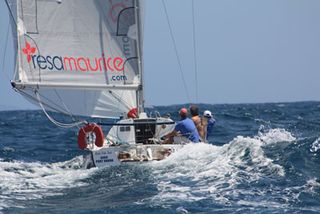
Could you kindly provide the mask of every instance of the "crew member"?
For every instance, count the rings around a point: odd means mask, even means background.
[[[198,131],[200,138],[201,141],[204,141],[206,136],[206,127],[207,125],[205,120],[201,120],[201,117],[199,115],[199,108],[195,105],[191,105],[190,108],[191,118],[195,125]]]
[[[207,120],[206,138],[206,140],[207,140],[210,133],[212,132],[213,128],[214,125],[216,121],[215,120],[213,117],[212,113],[210,112],[212,111],[206,110],[205,110],[203,114],[203,118]]]
[[[188,116],[188,112],[186,108],[182,108],[179,112],[180,118],[181,120],[177,122],[174,130],[170,133],[166,135],[166,139],[167,138],[164,142],[165,143],[173,143],[174,141],[174,137],[177,136],[184,138],[188,141],[195,142],[193,143],[197,143],[200,141],[199,134],[195,125],[193,121],[186,116]]]

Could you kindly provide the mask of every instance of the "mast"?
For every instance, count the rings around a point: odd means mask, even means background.
[[[138,63],[138,67],[140,75],[139,80],[140,78],[140,85],[138,89],[137,90],[137,104],[138,114],[144,112],[144,99],[143,88],[144,84],[143,79],[143,68],[142,45],[142,41],[141,37],[142,37],[141,17],[140,0],[135,0],[135,15],[137,26],[138,33],[137,40],[137,45]]]

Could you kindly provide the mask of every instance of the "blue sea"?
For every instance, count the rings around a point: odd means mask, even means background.
[[[77,129],[63,129],[51,124],[41,111],[0,111],[0,213],[57,213],[61,214],[96,213],[230,213],[320,213],[320,102],[301,102],[295,103],[217,105],[199,104],[201,111],[208,109],[212,111],[217,122],[209,138],[209,144],[199,144],[187,145],[180,151],[172,155],[164,161],[99,169],[95,168],[84,169],[82,156],[87,153],[77,148]],[[182,105],[174,106],[157,106],[147,111],[158,111],[163,114],[170,113],[174,119],[178,119],[178,110]],[[68,120],[68,118],[57,114],[52,115],[59,120]],[[110,127],[104,127],[105,131]]]

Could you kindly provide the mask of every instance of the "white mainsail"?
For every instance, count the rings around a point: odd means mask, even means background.
[[[31,101],[40,102],[49,109],[70,114],[104,118],[121,116],[134,108],[141,108],[143,102],[142,87],[142,58],[141,17],[142,9],[140,0],[11,0],[15,21],[12,26],[16,30],[15,37],[17,53],[16,75],[13,82],[14,87]]]

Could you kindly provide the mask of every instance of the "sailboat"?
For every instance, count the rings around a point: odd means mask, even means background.
[[[157,114],[151,117],[146,114],[144,109],[143,54],[143,22],[144,4],[142,0],[48,0],[44,1],[30,0],[6,0],[10,12],[16,52],[16,59],[15,74],[11,83],[13,88],[31,102],[38,104],[49,119],[58,126],[68,128],[79,127],[78,140],[79,148],[91,152],[86,159],[87,166],[103,167],[118,165],[122,163],[140,162],[162,160],[174,152],[182,148],[185,143],[180,141],[172,144],[162,144],[163,137],[174,129],[175,124],[173,120],[168,117]],[[72,123],[63,123],[52,117],[51,111],[62,113],[71,117]],[[117,122],[107,122],[93,123],[98,117],[100,121],[111,119]],[[104,126],[112,126],[106,136],[103,131]]]

